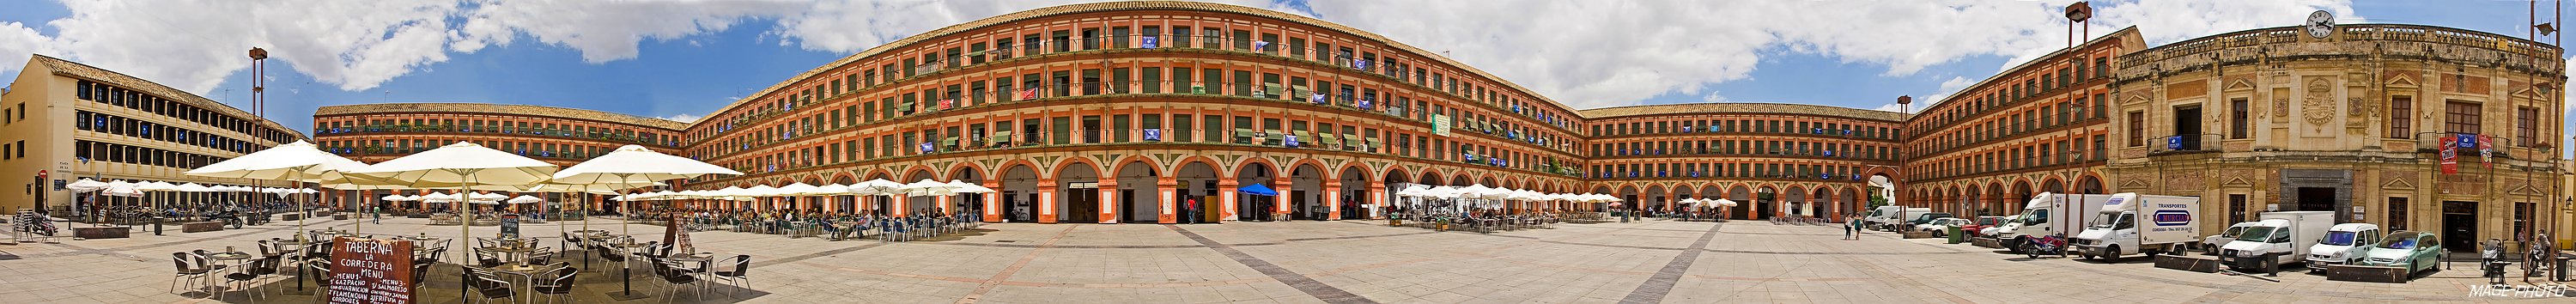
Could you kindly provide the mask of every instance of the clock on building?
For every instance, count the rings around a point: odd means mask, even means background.
[[[2335,24],[2332,13],[2322,10],[2318,10],[2309,15],[2306,22],[2305,29],[2308,34],[2313,38],[2323,39],[2331,35]]]

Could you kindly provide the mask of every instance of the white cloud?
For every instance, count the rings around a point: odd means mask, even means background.
[[[205,94],[248,65],[242,50],[264,46],[291,68],[347,91],[367,90],[403,75],[423,71],[455,54],[518,43],[521,38],[578,51],[586,62],[597,63],[640,57],[639,43],[650,40],[686,39],[759,20],[776,20],[760,39],[809,50],[853,52],[953,24],[1018,11],[1090,0],[893,1],[600,1],[438,0],[237,2],[212,0],[132,1],[65,0],[71,17],[48,22],[58,35],[47,37],[22,24],[0,23],[0,57],[45,52]],[[1436,0],[1414,1],[1315,0],[1304,14],[1388,36],[1396,41],[1439,52],[1578,108],[1627,105],[1661,94],[1710,94],[1710,84],[1746,79],[1764,56],[1784,52],[1817,54],[1843,61],[1884,65],[1888,76],[1909,76],[1931,66],[1976,56],[2037,54],[2063,44],[2065,26],[2058,10],[2067,0],[2034,2],[1955,0],[1917,1],[1666,1]],[[2263,26],[2293,24],[2308,10],[2323,7],[2351,17],[2349,3],[2338,0],[2162,0],[2137,2],[2097,1],[2096,34],[2136,23],[2154,43]],[[1268,0],[1226,0],[1217,2],[1289,10]]]
[[[690,114],[678,114],[673,116],[661,117],[656,117],[660,119],[680,122],[687,123],[694,122],[702,118],[701,116]]]
[[[1707,102],[1725,102],[1732,101],[1712,88],[1703,94],[1702,101]]]
[[[1451,57],[1579,108],[1626,105],[1666,93],[1701,94],[1709,84],[1745,79],[1765,53],[1784,51],[1826,55],[1843,61],[1884,64],[1888,76],[1908,76],[1929,66],[1980,55],[2011,55],[2063,46],[2066,34],[2061,10],[2066,0],[2040,2],[1947,0],[1941,1],[1549,1],[1527,0],[1475,1],[1400,1],[1320,0],[1308,3],[1322,18],[1388,36],[1398,41],[1434,50],[1453,50]],[[2330,6],[2343,15],[2351,15],[2347,3],[2332,1],[2191,0],[2187,1],[2150,1],[2144,5],[2097,0],[2097,25],[2149,22],[2145,31],[2171,31],[2177,36],[2288,23],[2270,21],[2303,17],[2309,6]]]
[[[1947,96],[1974,84],[1976,80],[1969,79],[1961,76],[1955,76],[1941,83],[1937,93],[1914,98],[1912,104],[1887,103],[1874,108],[1873,110],[1910,113],[1931,107],[1943,101]]]
[[[60,45],[50,37],[45,36],[35,30],[17,22],[0,22],[0,61],[23,60],[33,54],[50,54],[60,52],[55,48]],[[13,71],[24,66],[15,62],[0,62],[0,75],[14,75]]]

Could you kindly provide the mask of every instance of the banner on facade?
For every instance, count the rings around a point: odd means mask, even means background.
[[[2446,134],[2440,138],[2442,143],[2439,148],[2440,164],[2441,173],[2446,175],[2457,173],[2457,163],[2456,159],[2458,146],[2457,144],[2459,135]]]
[[[2489,135],[2481,134],[2477,136],[2477,147],[2482,156],[2482,162],[2487,169],[2494,169],[2493,159],[2494,155],[2493,144],[2493,138]]]
[[[1431,116],[1434,135],[1449,136],[1452,123],[1449,117],[1445,115],[1435,114]]]

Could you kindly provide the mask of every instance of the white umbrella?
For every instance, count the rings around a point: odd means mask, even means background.
[[[135,189],[145,191],[174,191],[178,189],[175,185],[159,181],[152,181],[135,185]]]
[[[478,201],[499,201],[509,199],[509,196],[495,193],[483,192],[478,193],[474,193],[470,195],[471,199]]]
[[[418,199],[423,202],[446,203],[451,203],[456,202],[460,199],[456,196],[451,194],[440,192],[432,192],[434,193],[419,196]]]
[[[840,184],[828,184],[826,185],[818,186],[818,191],[826,193],[825,196],[840,195],[851,195],[851,189],[849,186]]]
[[[625,145],[607,153],[567,168],[554,174],[553,178],[559,183],[572,184],[630,184],[694,178],[704,175],[741,175],[741,172],[709,164],[693,159],[658,153],[638,145]],[[630,205],[626,212],[633,212]],[[586,230],[588,221],[584,221]]]
[[[195,183],[186,183],[178,185],[177,184],[176,191],[187,192],[211,192],[216,191],[208,187]]]
[[[908,201],[911,196],[936,196],[951,195],[956,187],[947,183],[935,181],[928,179],[922,179],[922,180],[902,186],[896,190],[902,193],[906,196],[904,199]],[[917,208],[907,204],[906,208]]]
[[[66,185],[65,188],[77,193],[95,191],[107,188],[108,184],[103,182],[99,182],[88,178],[81,178]]]
[[[506,202],[513,204],[522,204],[543,202],[543,199],[527,195],[522,195],[508,199]]]
[[[1737,206],[1739,204],[1736,202],[1728,199],[1724,199],[1716,199],[1713,203],[1718,206],[1729,207]]]
[[[344,179],[344,172],[366,168],[365,164],[324,151],[312,144],[301,140],[272,147],[211,164],[182,173],[191,176],[298,182],[315,182]],[[298,240],[303,236],[304,217],[298,217]],[[297,200],[298,212],[302,212],[303,200]],[[282,195],[296,193],[315,193],[299,191],[276,193]]]
[[[881,179],[875,179],[848,186],[852,193],[859,195],[890,195],[897,191],[895,190],[906,185],[898,182]]]
[[[108,185],[100,191],[100,195],[127,197],[141,197],[144,193],[139,189],[135,189],[135,184],[121,180],[117,180],[106,184]]]
[[[380,198],[381,200],[388,201],[408,201],[417,200],[417,197],[408,196],[400,195],[388,195]]]
[[[468,142],[456,143],[375,164],[349,173],[387,184],[438,184],[532,185],[550,180],[558,168],[551,164],[517,155],[487,148]],[[465,225],[460,225],[460,237],[471,237],[472,212],[461,212]],[[468,251],[458,250],[460,260],[470,259]]]
[[[956,189],[952,192],[961,193],[988,193],[995,192],[995,190],[982,186],[971,183],[962,182],[962,180],[953,180],[948,183]]]

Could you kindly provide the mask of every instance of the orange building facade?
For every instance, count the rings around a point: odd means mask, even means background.
[[[457,103],[387,103],[320,107],[314,114],[314,143],[324,150],[366,163],[376,163],[458,142],[469,142],[562,166],[570,166],[625,145],[639,145],[663,153],[678,153],[682,144],[679,129],[687,125],[682,122],[588,110],[518,105]],[[392,191],[336,191],[327,197],[334,202],[380,202],[375,198],[396,193]],[[560,202],[561,196],[538,194]],[[407,191],[403,194],[421,194],[417,191]]]

